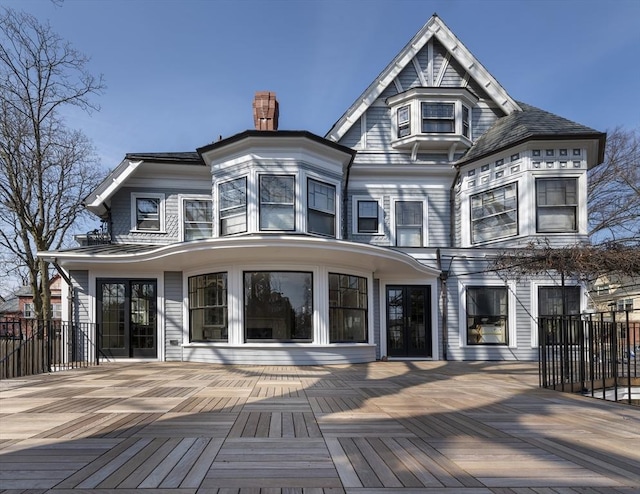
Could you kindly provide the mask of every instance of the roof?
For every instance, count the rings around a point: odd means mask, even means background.
[[[405,46],[346,111],[327,133],[325,137],[334,141],[338,142],[353,125],[407,66],[411,64],[430,39],[435,38],[442,44],[452,58],[458,62],[470,76],[480,85],[495,104],[506,114],[520,109],[515,101],[500,84],[463,44],[438,16],[434,14],[421,29]],[[433,87],[433,81],[427,81],[426,87]]]
[[[67,249],[63,249],[56,251],[51,251],[52,257],[55,257],[55,253],[68,254],[95,255],[121,255],[142,253],[151,251],[161,247],[165,244],[155,244],[151,245],[147,244],[103,244],[97,245],[76,247]]]
[[[554,114],[524,103],[518,102],[523,111],[516,111],[497,120],[495,124],[477,140],[464,156],[458,161],[458,165],[484,157],[528,140],[595,139],[599,141],[597,164],[601,163],[604,159],[604,147],[606,134]]]
[[[199,164],[205,167],[205,164],[202,160],[197,152],[160,152],[158,153],[147,152],[143,153],[128,153],[125,155],[125,159],[132,160],[137,160],[152,161],[161,163],[182,164],[189,164],[187,165]]]
[[[7,314],[16,313],[20,312],[19,307],[19,300],[17,296],[12,296],[0,304],[0,314]]]

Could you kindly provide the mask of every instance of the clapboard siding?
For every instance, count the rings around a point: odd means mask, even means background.
[[[73,313],[75,318],[74,322],[83,323],[92,322],[91,307],[90,302],[91,302],[89,286],[89,272],[85,270],[73,270],[68,273],[73,285],[74,301],[74,306]]]
[[[391,131],[392,131],[390,110],[385,107],[376,107],[378,106],[368,108],[366,115],[366,131],[367,135],[366,138],[367,148],[378,149],[385,149],[390,147],[390,143]]]
[[[398,76],[399,81],[403,90],[405,91],[413,87],[417,87],[421,86],[420,80],[418,75],[413,64],[408,64],[400,73]]]
[[[182,272],[174,271],[164,273],[165,321],[165,359],[169,361],[182,359],[182,348],[184,323],[183,318],[183,293]]]
[[[445,58],[447,51],[444,47],[438,40],[434,38],[433,45],[433,64],[434,68],[433,72],[434,76],[434,80],[438,76]]]
[[[451,58],[448,65],[441,83],[441,87],[462,87],[464,78],[466,71],[462,67],[455,59]]]
[[[429,64],[428,45],[425,45],[416,55],[416,59],[420,67],[424,80],[427,81],[427,85],[429,85]]]
[[[339,143],[345,146],[353,148],[359,148],[363,147],[363,140],[362,121],[362,117],[353,124],[340,141]]]

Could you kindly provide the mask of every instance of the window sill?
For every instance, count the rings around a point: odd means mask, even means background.
[[[132,229],[128,232],[131,233],[135,233],[154,234],[167,234],[167,231],[165,230],[140,230]]]
[[[473,143],[470,139],[460,134],[442,133],[430,133],[428,134],[414,134],[404,137],[392,140],[391,144],[394,149],[403,150],[412,150],[416,152],[424,150],[431,150],[444,149],[448,150],[453,146],[460,151],[465,150],[471,147]]]

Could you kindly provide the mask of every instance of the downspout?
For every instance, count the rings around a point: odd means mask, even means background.
[[[447,281],[449,271],[442,271],[442,261],[440,248],[437,248],[436,252],[437,256],[437,264],[440,271],[441,292],[442,306],[442,354],[443,360],[447,361],[448,335],[448,292]]]
[[[348,216],[347,210],[348,206],[348,192],[350,173],[353,161],[357,152],[353,151],[350,161],[347,165],[346,170],[345,181],[343,189],[342,206],[342,239],[347,241],[348,231],[348,226],[347,222]]]

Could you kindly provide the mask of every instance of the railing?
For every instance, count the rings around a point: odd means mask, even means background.
[[[100,364],[94,340],[96,334],[96,325],[88,323],[76,323],[72,324],[56,320],[51,321],[33,320],[21,320],[17,321],[0,321],[0,379],[6,379],[75,368],[86,367]]]
[[[640,384],[640,311],[627,311],[580,315],[540,317],[538,326],[540,386],[570,392],[577,392],[594,397],[600,397],[640,405],[638,395]]]

